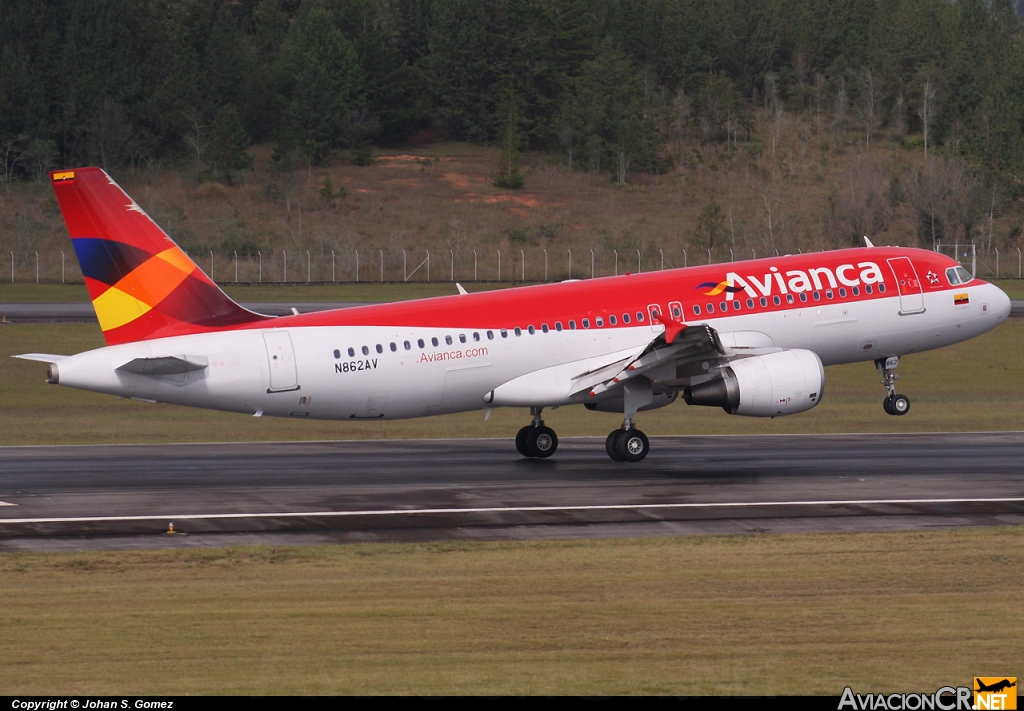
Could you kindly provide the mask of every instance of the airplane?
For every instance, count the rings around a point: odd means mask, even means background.
[[[1017,685],[1015,681],[1011,682],[1007,679],[1003,679],[990,685],[986,685],[978,678],[976,678],[976,683],[978,687],[975,691],[978,692],[988,692],[999,693],[1009,688],[1013,688]]]
[[[264,416],[344,420],[399,419],[502,407],[529,408],[532,419],[515,437],[516,448],[524,457],[547,458],[557,451],[558,436],[541,418],[544,409],[578,404],[595,411],[623,413],[623,423],[606,438],[606,454],[619,462],[639,462],[650,452],[649,438],[635,426],[637,414],[683,400],[690,406],[720,407],[734,416],[773,417],[811,411],[824,397],[824,365],[874,361],[886,389],[882,409],[894,417],[908,414],[911,399],[895,390],[900,357],[961,342],[989,331],[1009,316],[1010,300],[1000,288],[974,277],[954,260],[934,251],[899,247],[865,247],[471,293],[402,302],[275,317],[254,313],[233,302],[102,169],[89,167],[49,174],[107,346],[70,356],[31,352],[17,357],[49,363],[47,382],[129,398]]]

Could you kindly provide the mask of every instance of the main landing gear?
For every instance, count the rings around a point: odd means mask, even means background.
[[[621,462],[638,462],[644,459],[650,451],[650,444],[646,435],[634,427],[631,420],[627,419],[621,428],[611,432],[606,439],[605,447],[607,453],[611,459]]]
[[[558,446],[558,439],[556,434],[552,429],[545,426],[541,416],[542,408],[535,407],[530,409],[533,417],[533,424],[521,428],[517,434],[515,441],[517,450],[525,457],[546,458],[554,454]]]
[[[905,415],[910,410],[910,401],[908,397],[895,392],[895,381],[899,376],[894,372],[899,360],[899,356],[891,356],[884,360],[880,359],[874,362],[882,377],[881,384],[886,387],[888,393],[883,402],[883,408],[887,414],[897,416]]]

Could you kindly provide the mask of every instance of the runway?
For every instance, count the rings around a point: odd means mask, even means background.
[[[509,440],[452,440],[0,448],[0,550],[126,549],[254,543],[313,543],[329,541],[401,541],[887,530],[1024,523],[1024,433],[656,437],[649,458],[637,465],[614,463],[605,456],[602,438],[564,438],[553,459],[523,460]],[[164,535],[172,522],[178,535]]]

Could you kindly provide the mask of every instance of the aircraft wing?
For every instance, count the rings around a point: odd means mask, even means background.
[[[716,365],[733,359],[780,349],[767,347],[748,348],[724,345],[716,330],[706,324],[680,326],[670,343],[662,332],[645,345],[594,358],[561,364],[529,373],[503,384],[485,396],[485,402],[497,406],[528,406],[549,403],[582,402],[589,398],[623,386],[626,381],[642,376],[668,389],[678,389],[689,383],[689,379],[680,380],[680,372],[688,367],[696,367],[694,376],[707,376],[707,370],[700,367],[706,362]]]

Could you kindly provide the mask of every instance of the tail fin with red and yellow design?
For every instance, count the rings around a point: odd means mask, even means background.
[[[246,310],[233,301],[202,272],[197,266],[105,172],[97,167],[51,172],[50,177],[98,319],[108,345],[210,331],[269,318]]]

